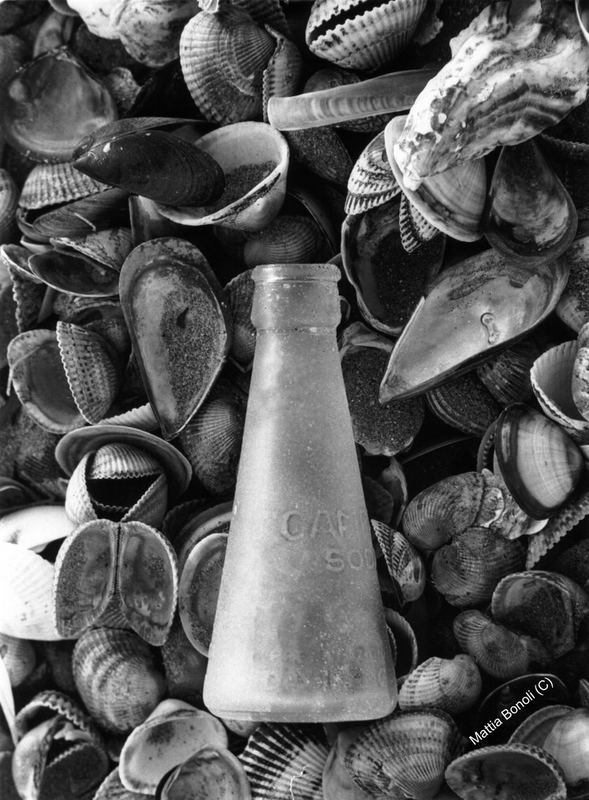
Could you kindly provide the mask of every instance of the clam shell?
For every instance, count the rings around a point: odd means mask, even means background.
[[[270,800],[292,800],[293,793],[308,800],[322,800],[322,775],[328,752],[328,747],[315,731],[293,725],[271,724],[262,723],[251,735],[240,758],[249,781],[253,797]]]
[[[48,293],[46,285],[31,277],[25,277],[19,270],[9,266],[8,270],[12,281],[12,293],[15,306],[15,317],[19,334],[42,323],[46,304],[46,298]]]
[[[473,658],[481,670],[498,679],[506,679],[528,673],[532,663],[547,664],[549,655],[540,642],[528,636],[520,635],[492,621],[488,616],[477,610],[467,610],[457,614],[453,624],[454,634],[461,648]]]
[[[202,654],[208,656],[214,621],[220,584],[227,544],[227,533],[212,533],[196,544],[188,556],[182,570],[179,586],[179,615],[185,633],[194,648]]]
[[[503,577],[521,568],[525,561],[525,549],[520,542],[503,538],[498,533],[487,528],[471,527],[453,537],[450,543],[442,546],[434,554],[431,567],[431,576],[433,584],[451,605],[459,607],[471,607],[490,600],[496,585]]]
[[[212,534],[228,533],[232,516],[233,506],[232,500],[199,511],[188,519],[179,532],[176,538],[175,543],[179,553],[179,563],[181,572],[188,557],[196,545],[202,540]]]
[[[513,404],[503,411],[497,420],[495,438],[495,452],[502,475],[512,495],[525,512],[536,519],[544,519],[562,507],[577,488],[584,472],[585,464],[582,452],[575,443],[560,426],[536,410],[522,404]]]
[[[161,800],[179,800],[189,793],[197,793],[203,796],[219,792],[225,797],[231,797],[237,800],[251,800],[251,794],[248,779],[240,760],[224,747],[210,745],[200,749],[172,772],[161,788]]]
[[[485,165],[483,159],[474,159],[448,169],[439,175],[428,176],[415,188],[406,180],[403,171],[396,159],[396,146],[404,130],[407,117],[396,117],[387,124],[384,134],[385,147],[391,169],[402,190],[411,202],[431,225],[455,239],[468,242],[480,239],[483,233],[483,214],[487,193],[487,182]]]
[[[342,67],[374,71],[396,57],[408,44],[417,26],[420,17],[426,5],[425,0],[400,0],[384,2],[376,6],[362,0],[350,0],[343,6],[332,0],[316,0],[311,10],[305,33],[306,43],[313,54]]]
[[[54,237],[50,240],[56,249],[65,252],[77,252],[90,259],[109,268],[118,273],[125,259],[132,249],[131,230],[127,227],[116,227],[77,237]]]
[[[408,620],[399,613],[389,608],[385,607],[384,611],[386,624],[395,664],[397,678],[401,678],[415,669],[419,660],[418,644],[416,636],[412,626]]]
[[[589,420],[589,348],[587,345],[587,334],[589,330],[589,326],[585,325],[581,329],[578,336],[577,349],[571,380],[571,391],[574,404],[583,417]]]
[[[589,710],[585,708],[573,709],[569,708],[557,717],[554,715],[548,730],[533,736],[533,742],[554,758],[564,773],[564,778],[568,788],[568,798],[586,798],[589,793],[589,757],[588,746]],[[527,744],[531,735],[525,735],[518,729],[512,737],[513,741],[522,741]]]
[[[50,690],[46,690],[38,693],[19,710],[16,719],[16,723],[19,737],[34,729],[38,723],[40,718],[47,717],[47,715],[60,716],[72,723],[73,727],[88,734],[88,738],[100,743],[102,740],[97,728],[81,706],[69,696],[61,692]]]
[[[296,215],[280,215],[271,222],[269,226],[247,240],[244,246],[243,255],[243,262],[249,269],[261,264],[280,263],[313,263],[320,260],[325,251],[325,242],[321,231],[312,218]]]
[[[396,344],[381,385],[380,402],[411,396],[432,388],[451,376],[468,370],[495,353],[500,348],[521,337],[545,318],[554,309],[568,277],[568,264],[561,259],[549,265],[537,265],[531,270],[525,270],[507,262],[495,251],[489,250],[470,257],[444,270],[431,284],[429,292],[416,309]],[[470,332],[468,337],[463,336],[466,326]]]
[[[194,649],[185,634],[178,618],[176,618],[166,641],[162,646],[161,651],[169,695],[194,705],[202,707],[202,692],[208,659]]]
[[[0,632],[20,639],[45,640],[50,641],[63,638],[56,630],[52,615],[52,587],[54,576],[54,569],[53,565],[35,553],[20,545],[6,542],[0,542],[0,620]]]
[[[358,214],[379,206],[391,199],[400,193],[401,189],[393,173],[386,154],[384,139],[384,132],[379,132],[364,149],[356,161],[348,179],[345,209],[346,215]]]
[[[389,574],[405,602],[411,602],[417,600],[422,594],[425,588],[426,576],[425,566],[418,552],[405,538],[402,534],[382,522],[372,519],[371,524],[373,532],[383,553]]]
[[[256,330],[251,320],[252,301],[255,285],[251,276],[251,270],[247,270],[232,278],[225,287],[225,291],[231,311],[233,323],[232,327],[233,333],[230,352],[232,357],[241,364],[247,364],[251,362],[254,355],[256,335]]]
[[[92,800],[144,800],[145,796],[140,793],[132,792],[124,787],[120,779],[118,765],[104,780],[97,789]]]
[[[520,402],[529,400],[532,394],[532,390],[530,378],[530,370],[534,361],[539,355],[538,347],[530,340],[525,340],[487,360],[477,368],[477,376],[499,403],[506,405],[513,402]]]
[[[203,747],[226,747],[228,742],[226,730],[218,719],[205,711],[197,709],[179,700],[168,699],[161,702],[144,722],[133,730],[125,742],[120,754],[119,773],[122,784],[129,790],[146,794],[154,794],[161,779],[172,769],[182,764]]]
[[[67,6],[79,15],[92,33],[97,36],[106,39],[117,39],[118,35],[114,26],[111,21],[111,13],[120,0],[77,0],[67,0]]]
[[[344,764],[360,787],[371,796],[404,796],[424,799],[434,797],[442,787],[445,769],[458,752],[461,737],[457,727],[450,716],[441,710],[402,712],[398,715],[374,722],[351,743],[344,754]]]
[[[116,67],[103,77],[103,83],[113,98],[115,102],[119,115],[127,114],[133,106],[141,88],[135,79],[131,71],[125,67]]]
[[[29,261],[32,274],[41,280],[48,286],[62,292],[70,294],[94,297],[112,297],[118,293],[118,272],[80,255],[51,249],[42,253],[38,253],[31,256]]]
[[[32,643],[26,639],[16,638],[0,632],[0,658],[3,662],[7,672],[12,687],[18,687],[32,672],[36,664],[36,656]]]
[[[399,707],[404,711],[431,707],[443,710],[453,715],[458,714],[472,707],[480,696],[482,685],[481,675],[475,662],[470,656],[461,654],[451,659],[432,657],[423,662],[406,677],[399,692]]]
[[[23,332],[11,340],[7,352],[13,386],[19,399],[25,410],[38,425],[51,432],[63,434],[78,427],[83,423],[83,419],[76,406],[70,391],[59,353],[56,335],[52,330],[38,330]]]
[[[68,161],[81,136],[114,120],[117,114],[113,99],[105,88],[67,48],[59,48],[42,54],[18,70],[7,87],[3,120],[4,133],[8,143],[22,153],[39,161]],[[77,102],[72,103],[73,96]]]
[[[4,169],[0,169],[0,244],[8,243],[12,240],[15,229],[15,219],[19,196],[19,191],[17,185],[9,172]]]
[[[305,129],[298,131],[290,131],[284,134],[289,145],[291,157],[294,164],[308,170],[321,179],[345,188],[353,166],[353,162],[347,150],[337,132],[331,128],[321,128],[317,129]]]
[[[106,188],[84,198],[36,214],[31,212],[21,213],[20,206],[17,215],[17,222],[23,233],[43,242],[52,237],[65,237],[84,236],[90,233],[118,226],[128,225],[127,204],[127,193],[122,190],[114,188]]]
[[[121,271],[120,282],[121,303],[149,398],[165,437],[173,438],[184,428],[203,402],[219,372],[229,348],[231,322],[221,287],[200,250],[183,240],[169,237],[150,241],[135,248],[125,262]]]
[[[165,680],[157,665],[154,651],[134,633],[116,629],[96,628],[83,633],[76,643],[73,656],[73,668],[76,687],[85,705],[94,719],[108,732],[125,734],[144,721],[163,698],[166,689]]]
[[[481,437],[501,412],[502,407],[480,381],[474,372],[470,372],[448,380],[442,384],[431,389],[426,395],[427,404],[437,417],[447,424],[463,432]]]

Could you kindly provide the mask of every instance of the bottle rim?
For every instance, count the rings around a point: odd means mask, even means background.
[[[336,265],[328,263],[316,263],[294,264],[265,264],[257,266],[252,270],[251,277],[257,283],[267,283],[281,281],[338,281],[341,276],[341,271]]]

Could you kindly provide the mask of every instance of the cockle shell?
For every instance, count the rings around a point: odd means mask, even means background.
[[[0,244],[9,243],[13,237],[15,226],[15,217],[18,203],[19,193],[17,185],[9,172],[4,169],[0,169]]]
[[[482,687],[482,680],[478,667],[470,656],[462,654],[450,659],[432,657],[423,662],[405,678],[399,692],[399,707],[404,711],[431,707],[443,710],[452,715],[458,714],[472,707],[479,697]]]
[[[384,611],[386,624],[398,679],[403,678],[414,670],[419,660],[419,654],[417,638],[414,630],[410,622],[398,612],[393,609],[385,607]]]
[[[228,742],[226,730],[218,719],[206,711],[198,709],[179,700],[168,699],[161,702],[141,725],[134,729],[126,740],[120,753],[119,772],[121,781],[127,789],[144,794],[154,794],[161,779],[171,770],[184,762],[204,746],[226,747]]]
[[[346,214],[357,214],[379,206],[391,199],[401,192],[401,188],[395,178],[386,154],[384,139],[384,132],[379,132],[364,149],[356,161],[348,179],[345,209]]]
[[[20,708],[16,716],[16,725],[19,737],[34,729],[38,722],[40,716],[57,715],[63,717],[79,730],[87,732],[92,739],[99,742],[101,738],[98,730],[91,719],[79,704],[69,696],[61,692],[52,690],[45,690],[36,694]]]
[[[479,748],[456,759],[446,768],[445,777],[448,784],[463,800],[468,800],[475,797],[479,800],[493,800],[503,794],[506,798],[505,790],[509,791],[509,796],[523,800],[566,800],[567,792],[562,772],[556,761],[541,748],[520,744],[510,744]]]
[[[149,645],[132,632],[108,628],[94,628],[82,634],[75,646],[73,656],[73,668],[76,687],[86,707],[95,720],[107,731],[125,734],[144,721],[163,698],[166,689],[165,680],[157,664],[155,653]]]
[[[575,359],[571,381],[571,390],[574,403],[577,408],[584,418],[589,419],[589,325],[585,324],[580,330],[577,339],[577,351]]]
[[[435,797],[443,785],[444,770],[459,751],[461,737],[458,729],[450,716],[441,710],[405,712],[373,722],[351,744],[345,752],[344,763],[353,778],[365,792],[374,797],[412,797],[418,800],[428,800]]]
[[[383,553],[389,574],[405,603],[417,600],[422,594],[425,588],[426,574],[425,566],[418,552],[401,533],[395,530],[385,523],[372,519],[371,524],[373,532]]]
[[[368,800],[372,796],[365,792],[354,780],[344,764],[344,754],[351,743],[367,726],[358,727],[341,730],[332,746],[325,763],[322,779],[323,800]]]
[[[425,0],[394,0],[376,5],[360,0],[353,0],[340,4],[331,0],[315,0],[307,24],[305,37],[308,46],[312,53],[341,67],[373,71],[393,60],[408,44],[417,26],[420,17],[426,5]]]
[[[56,560],[54,588],[56,628],[65,636],[76,636],[92,625],[100,625],[105,616],[114,615],[121,625],[125,624],[148,642],[155,645],[163,644],[171,626],[177,600],[178,580],[175,554],[170,544],[160,532],[140,522],[117,523],[103,519],[81,525],[69,536],[60,549]]]
[[[510,3],[490,4],[453,42],[453,57],[421,93],[412,107],[403,132],[395,147],[395,156],[408,186],[415,189],[424,178],[474,158],[479,158],[501,144],[516,144],[526,140],[563,118],[570,109],[584,100],[587,92],[587,72],[589,65],[589,51],[579,31],[572,9],[561,4],[548,4],[535,0],[522,5]]]
[[[222,792],[224,797],[231,797],[237,800],[251,800],[251,794],[248,779],[241,761],[227,749],[218,745],[207,745],[199,750],[174,770],[166,779],[161,788],[161,800],[180,800],[185,797],[199,793],[204,795]]]
[[[403,247],[407,253],[412,253],[421,245],[435,238],[440,232],[438,228],[431,223],[408,197],[406,194],[402,194],[399,212],[399,230]]]
[[[73,167],[73,160],[54,164],[37,164],[29,173],[23,185],[19,199],[19,206],[26,210],[38,210],[87,197],[108,187],[78,171]]]

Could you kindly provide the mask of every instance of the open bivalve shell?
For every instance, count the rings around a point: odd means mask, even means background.
[[[220,371],[230,346],[231,318],[219,283],[202,253],[185,240],[168,237],[149,241],[136,247],[125,261],[120,276],[121,303],[150,402],[158,418],[165,438],[173,438],[186,426],[205,398]]]
[[[208,746],[226,748],[228,743],[227,732],[220,721],[206,711],[198,709],[180,700],[169,699],[161,702],[141,725],[134,729],[126,740],[120,753],[119,770],[121,781],[127,789],[146,795],[153,795],[163,777],[172,769],[182,764],[202,748]]]
[[[127,626],[152,645],[162,645],[170,629],[176,607],[178,588],[176,557],[171,545],[160,532],[140,522],[116,523],[103,519],[81,525],[70,535],[59,550],[55,568],[54,593],[54,608],[56,628],[64,636],[74,637],[93,625],[100,625],[102,620],[115,617],[120,627]]]
[[[252,800],[248,779],[241,761],[224,747],[210,745],[202,748],[178,767],[165,779],[157,794],[158,800],[182,800],[187,797],[212,797],[216,795],[224,800]]]

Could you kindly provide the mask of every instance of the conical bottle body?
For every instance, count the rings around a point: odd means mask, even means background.
[[[257,339],[233,512],[204,689],[205,702],[212,712],[224,717],[292,722],[340,721],[377,718],[390,713],[396,701],[396,684],[378,585],[375,560],[334,329],[339,319],[338,270],[330,265],[274,265],[254,269],[256,285],[252,318],[257,328]]]

